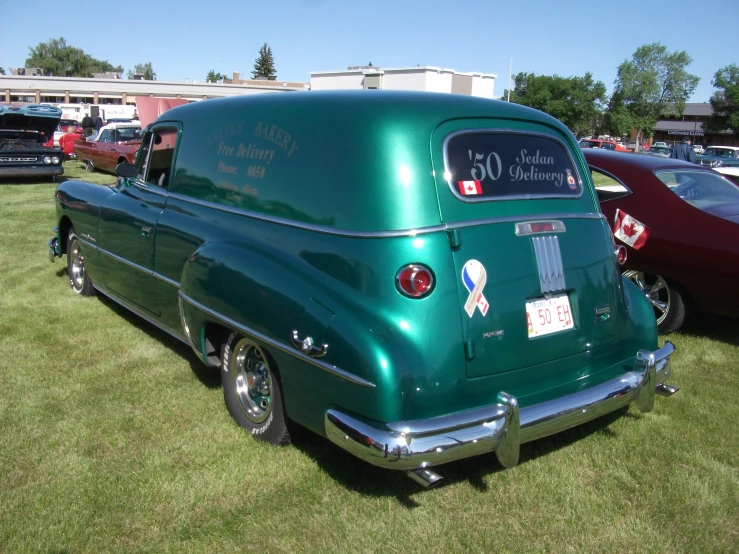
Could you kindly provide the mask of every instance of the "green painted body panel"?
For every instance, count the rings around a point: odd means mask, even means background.
[[[577,145],[565,127],[545,114],[511,104],[455,95],[371,92],[355,93],[301,93],[206,101],[170,110],[160,119],[176,123],[182,130],[169,189],[161,193],[143,190],[135,180],[119,178],[117,191],[71,181],[59,186],[58,216],[94,237],[98,254],[84,252],[89,274],[98,288],[113,292],[144,309],[159,323],[183,335],[179,296],[193,347],[206,358],[204,338],[212,324],[251,333],[272,355],[279,370],[288,416],[322,434],[325,411],[331,407],[379,422],[428,418],[494,403],[499,391],[513,394],[524,407],[610,380],[627,370],[639,348],[656,348],[656,330],[649,302],[617,275],[607,223],[599,217],[591,180]],[[548,135],[563,144],[584,190],[578,197],[465,203],[455,196],[445,178],[443,142],[450,133],[466,129],[491,129]],[[576,328],[529,340],[524,302],[542,295],[531,236],[516,236],[515,223],[541,217],[561,215],[567,231],[557,234]],[[463,307],[469,293],[462,283],[460,271],[467,259],[479,259],[487,268],[490,312],[470,318]],[[427,265],[435,276],[435,289],[427,298],[411,299],[398,292],[395,280],[399,269],[410,263]],[[330,346],[318,365],[299,353],[289,339],[293,331]],[[609,306],[611,319],[596,324],[594,309]],[[331,372],[333,367],[375,386],[366,386]],[[465,341],[473,343],[474,356],[465,355]],[[448,226],[458,226],[452,244]],[[152,227],[148,236],[141,236],[141,227]]]

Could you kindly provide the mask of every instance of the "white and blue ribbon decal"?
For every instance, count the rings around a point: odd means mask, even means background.
[[[462,270],[461,277],[465,286],[470,293],[464,307],[470,319],[473,315],[477,307],[483,316],[488,312],[489,305],[483,294],[483,290],[486,283],[486,271],[483,265],[478,261],[473,259],[466,262]]]

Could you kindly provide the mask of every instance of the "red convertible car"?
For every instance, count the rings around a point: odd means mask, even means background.
[[[624,274],[639,286],[652,303],[660,331],[667,334],[680,328],[692,308],[722,315],[739,316],[739,187],[718,173],[706,167],[671,159],[587,149],[582,151],[592,173],[603,212],[611,222],[616,244],[624,244],[627,249],[627,259],[624,265]]]

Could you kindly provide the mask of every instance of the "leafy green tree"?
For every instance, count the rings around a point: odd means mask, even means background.
[[[252,73],[252,78],[265,77],[269,80],[276,80],[276,72],[273,55],[271,49],[266,42],[265,42],[259,51],[259,55],[255,61]]]
[[[628,135],[631,131],[633,126],[631,116],[623,102],[622,94],[617,92],[612,94],[607,108],[604,113],[603,122],[601,128],[606,133],[613,136],[621,136]]]
[[[718,70],[714,76],[712,84],[718,90],[712,95],[710,102],[714,113],[703,123],[703,130],[713,133],[732,130],[735,135],[739,137],[739,66],[731,64]]]
[[[4,68],[0,67],[0,75],[4,75],[6,74]]]
[[[143,74],[143,80],[156,80],[157,76],[152,67],[151,61],[146,63],[144,64],[135,64],[135,65],[133,70],[129,70],[127,75],[128,79],[132,79],[136,73]]]
[[[92,77],[92,73],[103,72],[122,72],[123,68],[119,66],[114,66],[108,62],[95,59],[80,49],[66,44],[65,38],[61,37],[57,39],[51,39],[47,42],[40,43],[34,48],[29,48],[29,56],[25,61],[25,67],[39,67],[44,75],[66,77]]]
[[[631,117],[631,122],[637,130],[637,143],[641,142],[642,133],[653,129],[660,116],[667,114],[682,115],[687,100],[698,85],[699,77],[688,73],[685,68],[692,62],[692,58],[684,51],[668,52],[665,46],[657,42],[640,46],[633,55],[631,60],[624,61],[618,68],[614,93],[619,94],[623,104]]]
[[[206,78],[206,82],[213,83],[215,83],[222,79],[226,79],[226,75],[219,72],[217,74],[214,70],[210,70],[207,75]]]
[[[584,131],[593,129],[598,121],[606,99],[606,88],[602,82],[593,80],[592,74],[588,72],[582,77],[562,77],[555,75],[551,76],[522,73],[515,75],[515,90],[511,91],[510,101],[531,107],[545,112],[562,121],[573,133],[577,135]],[[506,89],[504,97],[509,95]]]

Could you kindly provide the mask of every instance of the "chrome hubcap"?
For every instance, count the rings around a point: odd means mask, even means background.
[[[70,280],[71,286],[75,292],[81,292],[84,283],[85,273],[85,269],[84,262],[79,243],[75,237],[72,242],[70,249],[72,261],[70,271],[71,269]]]
[[[248,340],[244,339],[239,342],[234,350],[236,387],[236,391],[243,411],[247,418],[254,424],[260,424],[267,420],[271,412],[272,406],[271,400],[272,376],[268,361],[259,347]]]
[[[645,295],[652,305],[658,324],[662,323],[669,313],[670,307],[670,291],[668,286],[662,277],[645,274],[637,271],[629,270],[622,274],[636,284]]]

